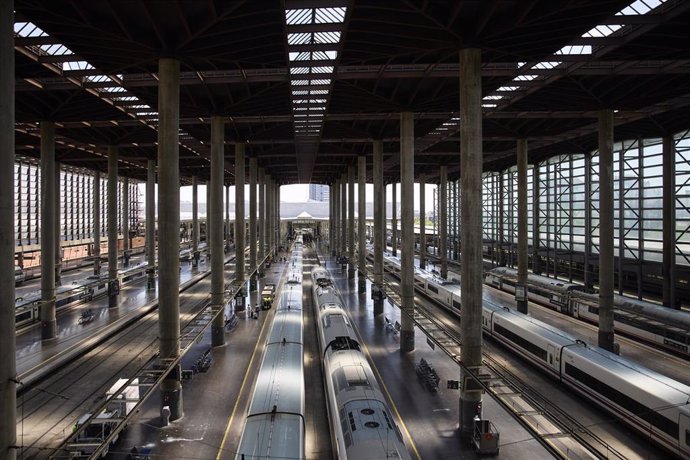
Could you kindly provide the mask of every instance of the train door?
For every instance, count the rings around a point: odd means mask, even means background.
[[[547,344],[547,357],[548,363],[551,368],[556,370],[559,369],[558,362],[558,357],[555,352],[555,348],[552,344]]]
[[[690,453],[690,415],[681,412],[679,419],[679,446],[682,452],[686,453]]]

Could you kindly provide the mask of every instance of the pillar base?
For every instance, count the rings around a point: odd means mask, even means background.
[[[366,293],[366,277],[360,274],[358,278],[358,292],[361,294]]]
[[[461,394],[459,405],[459,423],[460,427],[459,432],[462,441],[466,443],[471,443],[472,441],[474,430],[474,420],[475,416],[482,417],[481,402],[481,393],[477,392],[479,399],[473,396]]]
[[[211,346],[216,347],[225,345],[225,334],[223,325],[217,326],[219,325],[212,325],[211,329],[212,337],[211,335],[212,341]]]
[[[113,308],[118,307],[119,303],[119,300],[118,295],[111,295],[110,297],[109,295],[109,300],[108,304],[109,308]]]
[[[524,314],[528,314],[528,305],[527,300],[518,300],[517,303],[517,311]]]
[[[41,340],[50,340],[56,338],[56,320],[52,320],[50,321],[42,321],[41,326]]]
[[[156,286],[156,281],[155,274],[151,273],[147,273],[147,290],[154,290]]]
[[[170,409],[169,420],[174,421],[180,419],[184,416],[183,407],[182,387],[175,389],[161,389],[161,416],[163,419],[163,408],[167,406]]]
[[[377,316],[383,314],[383,310],[384,304],[383,299],[374,299],[373,305],[374,309],[374,315]]]
[[[599,330],[598,335],[598,346],[610,352],[617,354],[618,350],[616,350],[616,345],[614,342],[614,331],[603,331]]]
[[[354,279],[355,277],[355,273],[356,271],[354,267],[350,266],[348,268],[348,279]]]
[[[400,353],[408,353],[414,351],[415,347],[415,337],[414,330],[410,331],[404,330],[400,330]]]

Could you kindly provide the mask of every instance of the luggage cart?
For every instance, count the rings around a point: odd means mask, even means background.
[[[475,416],[474,423],[473,443],[475,452],[479,455],[498,455],[499,451],[499,444],[500,434],[489,420],[482,420]]]

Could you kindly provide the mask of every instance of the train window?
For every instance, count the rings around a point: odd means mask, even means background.
[[[651,424],[659,430],[664,432],[675,439],[678,439],[679,433],[679,425],[671,420],[662,415],[655,410],[651,409],[640,402],[620,392],[616,389],[599,380],[569,363],[565,364],[565,373],[581,383],[629,412]]]
[[[457,309],[461,309],[461,305],[459,301],[455,300],[453,300],[452,305],[453,303],[453,307]]]
[[[356,431],[356,427],[353,414],[352,412],[349,412],[348,415],[350,426],[352,432]]]
[[[439,291],[438,290],[435,286],[429,283],[428,286],[428,290],[436,294],[438,294]]]
[[[520,347],[534,355],[544,361],[548,360],[547,359],[547,351],[538,346],[521,337],[509,330],[498,324],[494,324],[494,331],[499,334],[503,336]]]
[[[690,446],[690,430],[685,429],[685,444],[689,446]]]

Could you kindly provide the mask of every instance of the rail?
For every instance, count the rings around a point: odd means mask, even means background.
[[[522,426],[529,432],[551,453],[557,457],[566,459],[579,458],[608,459],[614,458],[625,459],[624,455],[620,453],[586,427],[516,376],[484,351],[482,365],[479,369],[467,367],[461,360],[461,339],[459,333],[444,324],[425,308],[416,305],[411,318],[416,326],[443,352],[468,374],[472,376],[478,385],[505,409]],[[402,314],[409,315],[401,306],[401,299],[393,284],[384,280],[384,290],[391,304],[399,308]],[[372,282],[373,268],[370,264],[367,268],[367,275]],[[386,277],[398,276],[387,270]]]
[[[180,336],[180,351],[177,357],[160,359],[157,353],[144,364],[134,376],[129,379],[115,392],[90,411],[92,415],[79,426],[64,440],[51,457],[55,459],[68,458],[87,458],[92,459],[99,458],[107,452],[107,448],[127,425],[133,414],[137,413],[137,409],[144,403],[163,380],[202,336],[215,317],[222,313],[227,300],[235,297],[243,285],[233,281],[225,284],[225,293],[223,305],[210,305],[210,294],[199,303],[203,306],[201,310],[182,330]],[[99,444],[92,441],[78,441],[81,434],[87,430],[90,424],[112,404],[122,400],[127,389],[134,385],[147,388],[144,393],[126,415],[117,419],[117,423],[110,433]],[[258,267],[264,264],[270,255],[266,255],[258,261],[256,268],[247,272],[247,277],[251,276],[258,271]],[[89,454],[81,454],[83,448],[93,448],[93,452]]]

